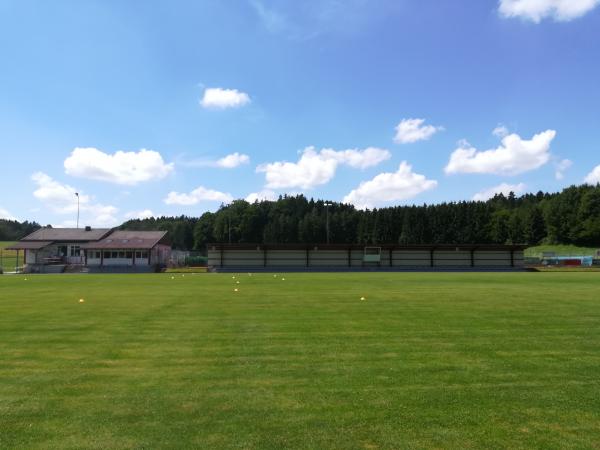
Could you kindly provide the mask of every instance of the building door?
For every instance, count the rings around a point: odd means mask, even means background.
[[[70,248],[70,252],[68,262],[72,264],[80,264],[83,262],[82,253],[81,249],[79,245],[71,245]]]

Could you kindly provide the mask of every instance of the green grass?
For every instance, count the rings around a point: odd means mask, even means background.
[[[207,267],[195,267],[191,266],[193,267],[181,267],[169,268],[165,269],[164,273],[206,273],[207,271]]]
[[[464,273],[326,274],[247,275],[201,274],[0,276],[0,449],[207,448],[272,449],[535,448],[598,448],[600,441],[600,278],[597,273]]]
[[[579,247],[572,245],[541,245],[539,246],[531,247],[525,250],[525,257],[542,257],[544,252],[554,252],[558,256],[595,256],[598,248]]]
[[[535,267],[534,271],[535,270],[541,272],[568,272],[572,273],[573,272],[600,272],[600,267],[594,266],[596,267],[576,266],[545,266],[543,267]]]
[[[15,243],[14,242],[0,241],[0,268],[6,271],[14,271],[16,266],[16,251],[12,250],[5,250],[5,248]],[[20,252],[20,265],[22,262],[23,256],[23,252]]]

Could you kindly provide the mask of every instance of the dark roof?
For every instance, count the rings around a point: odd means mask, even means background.
[[[92,229],[88,231],[84,228],[41,228],[25,237],[20,241],[58,241],[63,242],[74,241],[78,242],[85,241],[96,241],[102,239],[112,230],[107,228],[102,228]]]
[[[38,250],[43,248],[53,243],[50,241],[21,241],[5,248],[8,250],[23,250],[27,249],[34,250]]]
[[[163,241],[168,232],[165,231],[115,231],[100,241],[83,244],[81,247],[87,249],[151,249],[162,241]]]
[[[379,247],[383,250],[454,250],[460,251],[481,250],[525,250],[529,245],[515,244],[508,245],[498,244],[450,244],[412,245],[390,244],[287,244],[252,244],[248,243],[240,244],[216,243],[210,243],[206,245],[210,249],[214,248],[218,250],[222,248],[225,250],[254,250],[258,249],[283,250],[303,250],[307,249],[312,250],[316,249],[321,250],[362,250],[366,247]]]

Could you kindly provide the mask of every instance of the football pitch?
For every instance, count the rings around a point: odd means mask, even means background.
[[[0,275],[0,448],[52,449],[231,448],[247,449],[558,448],[598,448],[600,444],[600,276],[596,273],[360,273],[354,274],[224,274],[78,275]]]

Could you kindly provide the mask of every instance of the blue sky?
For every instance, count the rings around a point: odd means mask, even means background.
[[[235,198],[270,198],[285,193],[303,193],[310,197],[350,202],[361,208],[401,204],[483,199],[498,191],[555,191],[572,184],[600,182],[600,0],[493,0],[441,2],[437,0],[328,0],[296,2],[266,0],[172,1],[0,1],[0,152],[3,170],[0,179],[0,215],[64,226],[74,225],[76,207],[74,192],[80,192],[82,223],[111,226],[135,216],[188,214],[197,216]]]

